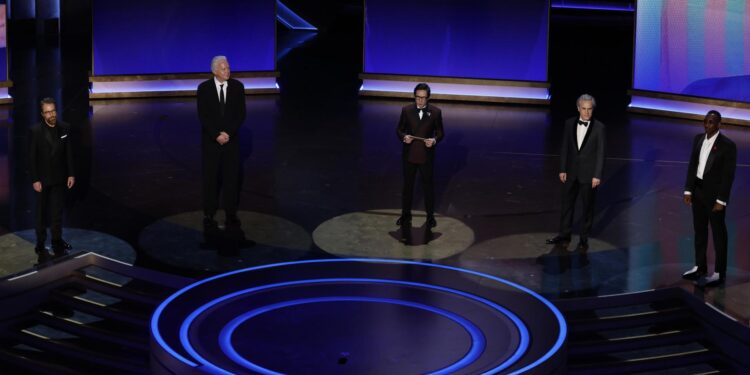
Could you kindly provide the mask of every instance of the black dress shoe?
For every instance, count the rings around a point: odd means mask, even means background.
[[[61,257],[70,254],[70,250],[72,249],[72,246],[62,240],[58,240],[60,241],[53,241],[52,244],[52,249],[55,257]]]
[[[398,218],[396,222],[396,225],[401,226],[406,226],[411,225],[411,217],[406,217],[402,216]]]
[[[435,219],[433,216],[429,216],[426,221],[426,224],[427,228],[433,228],[437,226],[437,224]]]
[[[43,245],[37,245],[35,248],[35,252],[37,255],[37,264],[41,265],[42,264],[46,263],[52,260],[52,256]]]
[[[204,216],[203,220],[203,224],[204,228],[209,227],[214,227],[218,226],[218,224],[213,218],[213,217],[208,216]]]
[[[683,273],[682,276],[683,279],[692,280],[698,280],[703,276],[706,274],[704,272],[700,272],[697,267],[695,267]]]
[[[239,226],[241,223],[237,216],[238,215],[236,215],[231,214],[226,216],[226,222],[225,220],[226,225]]]
[[[698,279],[697,284],[700,287],[713,287],[721,285],[725,283],[725,278],[717,274],[713,274],[709,276],[702,276]]]
[[[589,248],[588,240],[583,238],[581,238],[578,243],[576,247],[577,250],[582,251],[587,251]]]
[[[570,238],[568,237],[563,237],[558,235],[552,238],[545,240],[546,244],[559,244],[568,243],[570,242]]]

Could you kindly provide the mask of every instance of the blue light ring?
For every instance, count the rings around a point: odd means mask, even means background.
[[[472,338],[471,349],[457,362],[439,370],[429,373],[435,375],[450,374],[467,366],[480,357],[485,348],[486,341],[482,332],[475,324],[457,314],[441,309],[420,303],[387,298],[348,296],[338,296],[334,297],[325,297],[311,298],[281,302],[254,309],[237,317],[228,323],[221,331],[219,337],[220,346],[225,354],[234,362],[248,369],[264,374],[275,375],[279,373],[260,366],[242,357],[234,348],[231,342],[231,338],[237,327],[246,321],[267,312],[287,307],[310,303],[329,302],[340,302],[344,301],[388,303],[416,308],[435,313],[451,320],[462,326]]]
[[[199,365],[185,358],[170,347],[164,340],[158,328],[158,322],[162,313],[173,300],[195,287],[217,279],[234,275],[239,273],[284,266],[315,263],[352,262],[398,264],[408,264],[446,269],[474,275],[490,279],[516,288],[529,294],[547,306],[557,318],[560,329],[556,342],[547,353],[536,361],[515,372],[519,373],[532,369],[548,359],[562,347],[567,333],[567,326],[561,313],[554,305],[537,293],[527,288],[512,282],[490,275],[470,270],[444,265],[411,261],[369,258],[343,258],[339,259],[320,259],[286,262],[258,266],[229,272],[204,279],[183,288],[176,292],[159,305],[152,316],[151,325],[152,336],[159,345],[181,362],[194,367]]]
[[[401,285],[437,290],[458,295],[485,304],[504,315],[513,322],[519,336],[519,344],[514,353],[505,361],[489,371],[494,372],[500,371],[514,364],[528,349],[529,341],[529,333],[521,319],[508,309],[484,298],[462,291],[435,285],[397,280],[358,278],[331,278],[325,279],[298,280],[265,285],[246,289],[228,294],[208,302],[192,312],[183,322],[180,328],[180,341],[183,347],[193,358],[204,366],[224,371],[201,356],[193,347],[189,339],[189,332],[193,321],[207,310],[227,300],[243,295],[274,288],[308,284],[329,283],[379,283]]]

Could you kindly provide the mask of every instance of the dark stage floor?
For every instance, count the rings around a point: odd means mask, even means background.
[[[415,246],[400,244],[395,224],[401,189],[400,145],[394,133],[400,107],[409,101],[357,98],[356,91],[357,54],[341,59],[331,46],[350,39],[345,33],[323,33],[280,63],[282,95],[247,97],[248,119],[239,135],[242,143],[243,179],[240,204],[244,235],[258,244],[231,257],[200,249],[200,161],[199,128],[194,98],[94,101],[88,108],[84,81],[70,83],[71,75],[61,76],[59,49],[43,43],[19,49],[13,56],[16,105],[0,108],[0,258],[34,247],[12,233],[33,229],[33,193],[25,170],[28,127],[38,119],[36,97],[50,95],[60,98],[64,119],[73,124],[79,177],[64,226],[100,233],[104,247],[109,236],[127,242],[135,251],[138,265],[196,277],[231,269],[290,260],[353,256],[422,260],[479,271],[519,283],[552,299],[632,292],[678,285],[692,290],[693,284],[681,280],[680,274],[693,265],[691,210],[681,202],[691,138],[702,131],[701,123],[628,114],[623,106],[624,90],[615,95],[592,82],[575,82],[557,67],[552,69],[553,105],[545,107],[434,102],[444,111],[446,139],[438,146],[435,177],[438,219],[431,242],[424,244],[423,228],[414,228]],[[543,244],[557,230],[560,202],[560,183],[556,181],[562,119],[575,114],[574,96],[589,89],[600,100],[600,111],[595,114],[607,124],[608,156],[603,184],[598,196],[593,236],[588,254],[558,249]],[[746,324],[750,323],[750,232],[750,199],[744,192],[750,189],[750,129],[727,127],[721,130],[738,145],[738,167],[727,218],[729,229],[729,275],[726,286],[695,293]],[[606,79],[604,68],[589,80]],[[32,258],[19,261],[19,267],[33,265]],[[551,57],[559,56],[562,45],[551,51]]]

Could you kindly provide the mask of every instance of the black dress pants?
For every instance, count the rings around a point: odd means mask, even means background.
[[[239,161],[239,144],[236,140],[222,146],[218,145],[203,145],[203,199],[204,215],[210,217],[214,216],[218,208],[219,193],[220,187],[224,206],[227,216],[231,216],[236,215],[238,207],[239,193],[239,178],[240,174]]]
[[[695,257],[696,265],[699,273],[707,274],[707,260],[706,256],[708,241],[708,230],[709,224],[711,228],[715,252],[716,256],[715,271],[725,277],[727,269],[727,258],[728,236],[725,218],[726,209],[716,212],[712,211],[715,201],[707,197],[701,183],[697,183],[694,190],[692,198],[693,223],[695,235]]]
[[[424,164],[413,164],[404,158],[403,165],[404,181],[402,195],[402,218],[411,218],[411,212],[413,197],[413,193],[417,171],[420,174],[423,188],[424,189],[425,209],[428,217],[434,216],[434,198],[433,175],[433,161],[428,159]]]
[[[576,198],[580,196],[582,201],[583,211],[583,221],[580,234],[581,239],[588,239],[589,234],[593,223],[594,213],[594,205],[596,189],[592,188],[592,183],[582,183],[574,178],[568,178],[563,185],[561,215],[559,236],[566,238],[571,238]]]
[[[37,244],[44,244],[47,238],[46,228],[49,222],[52,244],[61,243],[62,239],[62,214],[65,201],[65,192],[66,186],[62,184],[44,186],[41,192],[37,193],[37,208],[35,218],[35,224]]]

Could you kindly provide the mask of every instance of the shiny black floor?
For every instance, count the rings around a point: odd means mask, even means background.
[[[690,210],[681,201],[691,138],[703,130],[699,122],[627,114],[622,91],[601,89],[605,67],[588,79],[564,78],[566,72],[552,61],[553,104],[548,107],[434,102],[444,110],[446,138],[438,147],[435,178],[438,212],[471,228],[471,244],[446,257],[405,256],[473,269],[517,282],[552,298],[614,294],[677,285],[694,288],[678,276],[692,265],[692,228]],[[164,218],[200,210],[200,164],[199,127],[193,98],[123,100],[87,103],[86,83],[67,73],[76,62],[62,59],[55,43],[40,42],[18,47],[12,56],[16,104],[0,107],[0,235],[33,228],[33,196],[25,165],[28,127],[38,120],[37,101],[40,96],[56,96],[63,111],[63,119],[73,124],[79,178],[65,218],[65,226],[101,232],[122,239],[136,249],[138,265],[199,277],[212,273],[163,262],[145,252],[140,241],[143,231]],[[247,97],[248,119],[241,132],[243,179],[240,209],[280,218],[303,228],[310,237],[322,223],[345,214],[399,207],[401,183],[400,146],[394,131],[400,108],[408,101],[359,98],[356,93],[357,56],[332,47],[358,38],[328,30],[290,54],[280,64],[282,94]],[[574,97],[585,90],[599,97],[598,117],[607,124],[608,152],[604,182],[598,195],[592,246],[588,253],[562,251],[542,244],[557,231],[561,190],[556,178],[562,120],[575,114]],[[728,285],[697,294],[748,324],[750,313],[747,291],[750,280],[750,232],[750,199],[744,192],[750,188],[750,129],[727,127],[722,130],[738,145],[738,167],[727,218],[730,236]],[[313,259],[334,256],[314,241],[308,248],[296,249],[267,246],[250,255],[252,264],[271,263],[285,258],[284,252],[294,252],[294,259]],[[560,56],[565,46],[551,50],[551,57]],[[178,246],[165,251],[182,252]]]

